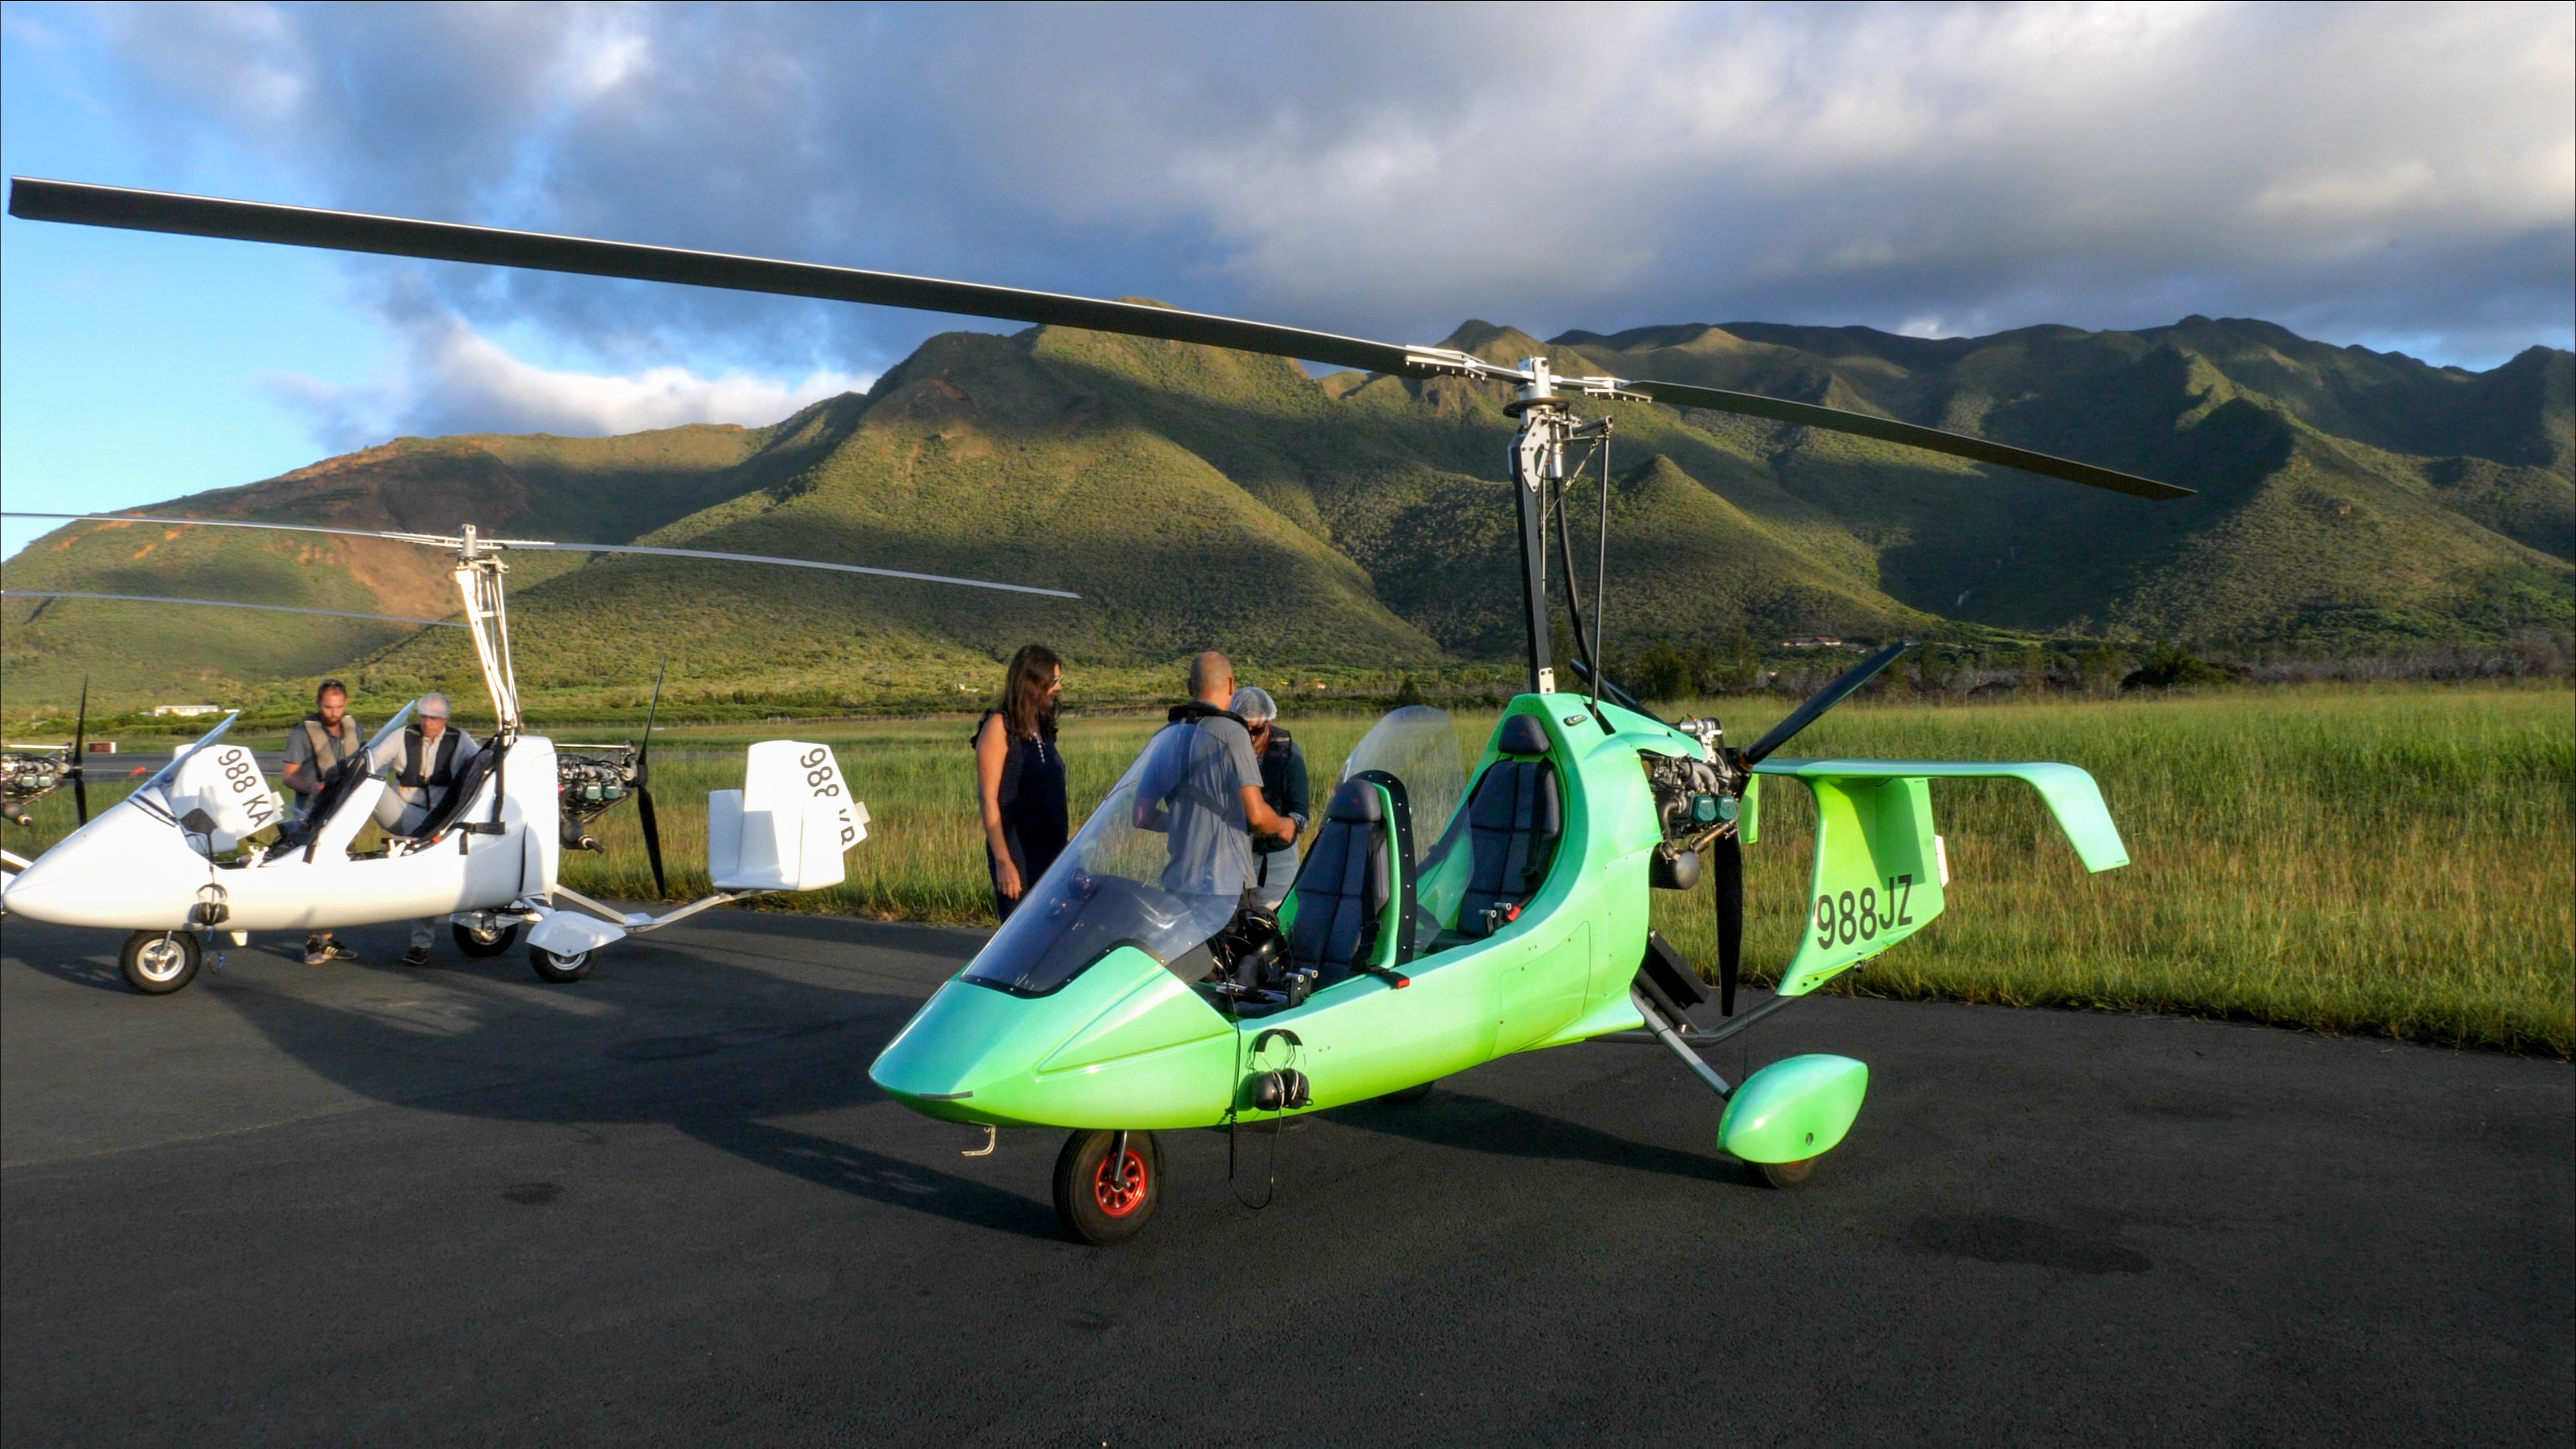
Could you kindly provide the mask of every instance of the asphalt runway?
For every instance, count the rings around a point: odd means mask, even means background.
[[[1658,1048],[1592,1044],[1506,1060],[1449,1081],[1422,1104],[1348,1109],[1245,1148],[1247,1177],[1229,1186],[1222,1133],[1165,1134],[1170,1196],[1141,1240],[1104,1252],[1062,1240],[1047,1199],[1057,1135],[1007,1132],[991,1158],[960,1157],[981,1135],[897,1109],[867,1086],[865,1065],[977,937],[835,919],[725,912],[607,953],[586,983],[543,987],[518,956],[400,969],[400,928],[355,932],[365,964],[309,968],[257,946],[179,996],[147,1000],[121,987],[110,934],[0,923],[0,1434],[10,1446],[156,1442],[1274,1444],[1617,1442],[2567,1443],[2576,1433],[2576,1076],[2566,1064],[2171,1019],[1823,999],[1753,1030],[1748,1064],[1824,1048],[1870,1061],[1872,1094],[1852,1137],[1799,1193],[1764,1190],[1711,1148],[1718,1104]],[[1276,1145],[1277,1198],[1257,1201]]]

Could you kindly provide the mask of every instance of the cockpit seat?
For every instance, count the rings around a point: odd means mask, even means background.
[[[1544,728],[1533,716],[1517,715],[1505,721],[1496,744],[1501,757],[1480,778],[1468,805],[1471,869],[1457,918],[1456,935],[1470,939],[1488,936],[1508,922],[1545,881],[1563,831],[1562,799],[1556,774],[1546,758],[1551,747]]]
[[[409,839],[433,839],[454,828],[463,814],[474,804],[485,783],[498,767],[507,747],[499,742],[488,742],[457,778],[446,794],[410,834]]]
[[[1345,780],[1332,797],[1292,892],[1293,914],[1288,943],[1291,969],[1315,969],[1319,988],[1350,978],[1362,966],[1374,963],[1390,902],[1396,898],[1398,864],[1383,790],[1365,778]]]

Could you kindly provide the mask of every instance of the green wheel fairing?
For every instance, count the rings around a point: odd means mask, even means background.
[[[1857,1115],[1866,1092],[1869,1071],[1863,1062],[1835,1055],[1813,1054],[1788,1058],[1764,1067],[1743,1083],[1730,1100],[1718,1129],[1719,1148],[1745,1162],[1782,1163],[1801,1161],[1829,1152],[1844,1139]]]

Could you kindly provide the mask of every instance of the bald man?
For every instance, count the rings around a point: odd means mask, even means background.
[[[1293,842],[1296,822],[1273,811],[1263,794],[1261,768],[1245,723],[1227,709],[1237,686],[1230,661],[1211,650],[1194,659],[1189,678],[1190,701],[1171,709],[1169,730],[1193,729],[1201,738],[1184,747],[1159,749],[1138,784],[1133,819],[1138,828],[1169,833],[1169,862],[1164,872],[1163,887],[1176,893],[1239,897],[1253,879],[1253,834]]]

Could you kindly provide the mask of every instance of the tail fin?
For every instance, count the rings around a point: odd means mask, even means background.
[[[845,878],[843,852],[865,838],[869,819],[865,806],[851,798],[829,747],[797,741],[764,741],[749,747],[744,789],[712,792],[709,797],[709,865],[715,887],[725,890],[812,891],[838,884]]]

